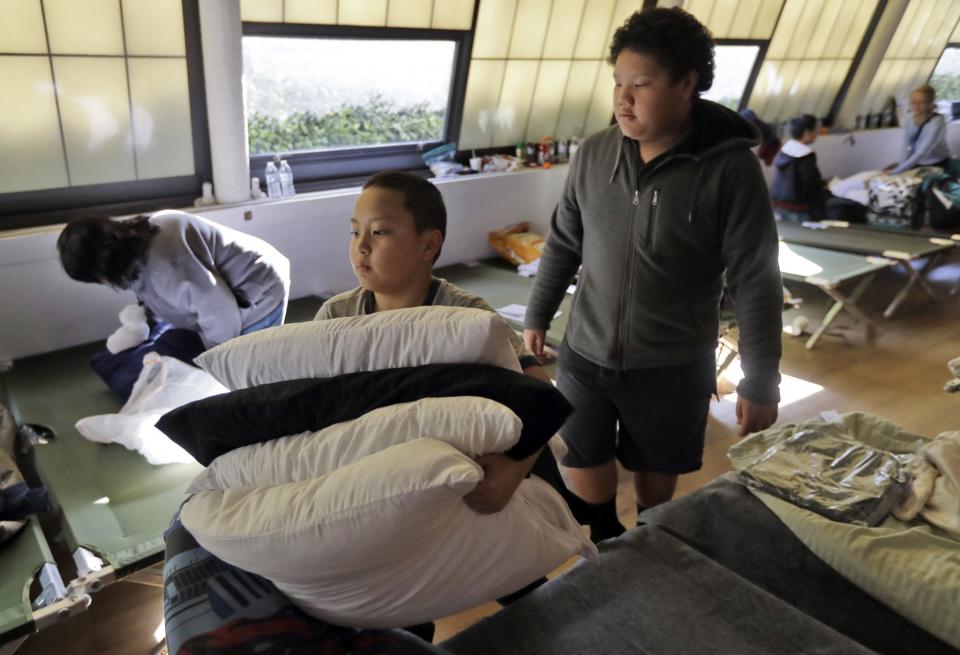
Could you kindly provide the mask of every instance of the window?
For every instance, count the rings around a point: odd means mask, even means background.
[[[243,42],[244,77],[250,152],[255,155],[311,150],[321,152],[335,149],[404,144],[426,144],[443,141],[455,61],[456,41],[417,41],[259,37],[244,37]]]
[[[244,84],[252,175],[263,177],[264,164],[279,153],[289,160],[298,181],[305,182],[355,177],[390,168],[400,169],[423,168],[421,153],[447,141],[456,141],[459,131],[458,99],[463,96],[470,31],[296,24],[244,23],[243,52]]]
[[[200,49],[195,2],[187,0],[9,0],[0,5],[0,75],[5,118],[0,125],[0,214],[0,229],[63,220],[63,212],[80,207],[100,207],[119,203],[135,212],[148,207],[138,204],[153,199],[163,205],[175,198],[182,201],[198,196],[202,174],[208,171],[202,88],[194,53]]]
[[[960,20],[960,4],[952,0],[914,0],[908,4],[892,40],[861,104],[861,111],[865,114],[881,111],[889,98],[894,97],[903,108],[907,106],[910,91],[927,80],[936,65],[938,56],[949,41]]]
[[[715,49],[715,71],[713,85],[702,97],[720,103],[735,111],[740,109],[745,102],[744,95],[749,81],[754,71],[761,48],[759,45],[728,45],[718,44]]]
[[[938,111],[946,117],[952,117],[951,107],[953,102],[960,102],[960,45],[952,45],[945,49],[930,78],[929,83],[936,90]]]

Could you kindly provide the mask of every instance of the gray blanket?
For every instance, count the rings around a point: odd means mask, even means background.
[[[795,653],[852,654],[871,652],[736,575],[657,526],[644,526],[602,544],[599,564],[581,562],[571,570],[516,603],[455,636],[440,646],[455,655],[552,655],[593,653],[616,654],[692,653],[745,654]]]

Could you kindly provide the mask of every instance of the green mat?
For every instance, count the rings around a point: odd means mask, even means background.
[[[53,563],[54,559],[48,547],[40,526],[35,518],[31,518],[20,532],[0,546],[0,644],[35,631],[30,602],[28,597],[30,584],[38,570],[46,563]]]
[[[932,242],[930,236],[925,236],[853,227],[847,228],[828,226],[812,229],[797,224],[780,222],[777,227],[782,240],[792,244],[798,244],[838,251],[867,255],[887,256],[897,259],[914,259],[928,256],[954,248],[952,244],[941,239]]]
[[[88,441],[74,429],[75,421],[87,416],[115,412],[122,406],[88,365],[89,357],[103,345],[93,344],[19,360],[5,378],[11,409],[19,422],[44,424],[54,431],[56,439],[48,444],[34,447],[32,454],[34,465],[56,508],[61,511],[64,536],[71,551],[81,545],[96,553],[116,569],[117,577],[162,559],[164,546],[161,534],[184,498],[183,491],[201,468],[198,464],[150,465],[140,454],[116,445],[101,445]]]
[[[436,269],[435,275],[483,298],[495,309],[511,304],[527,305],[535,280],[518,275],[515,268],[500,260],[488,260],[472,266],[454,265]],[[547,343],[555,348],[559,347],[568,321],[573,295],[566,294],[560,306],[560,316],[554,319],[546,336]],[[514,329],[522,330],[524,326],[519,322],[507,320]]]

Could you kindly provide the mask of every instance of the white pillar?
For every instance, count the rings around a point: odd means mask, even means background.
[[[852,80],[836,116],[835,126],[854,128],[856,116],[860,114],[863,101],[876,74],[907,8],[908,0],[889,0],[885,7]]]
[[[239,0],[199,0],[199,11],[204,77],[214,190],[217,201],[221,203],[243,202],[250,199],[250,181],[249,152],[242,83],[242,30]]]

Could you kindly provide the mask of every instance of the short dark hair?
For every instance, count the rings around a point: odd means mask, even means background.
[[[150,241],[159,229],[145,215],[125,220],[115,220],[105,217],[94,217],[77,219],[67,224],[58,239],[57,246],[62,266],[70,278],[82,282],[105,283],[120,289],[128,289],[139,276]]]
[[[698,94],[707,90],[712,86],[714,75],[714,41],[708,29],[689,13],[679,8],[652,8],[633,13],[616,31],[610,49],[609,63],[614,64],[621,51],[626,49],[639,54],[650,55],[663,67],[667,69],[675,82],[691,71],[697,72],[698,78],[696,90]]]
[[[416,230],[418,234],[434,229],[439,230],[444,240],[446,235],[447,214],[441,193],[435,185],[420,175],[401,171],[386,171],[375,174],[364,183],[363,190],[373,187],[398,191],[404,195],[404,207],[413,216]]]
[[[790,119],[788,126],[788,130],[792,139],[799,139],[808,131],[816,129],[819,122],[818,118],[810,114],[803,114]]]

